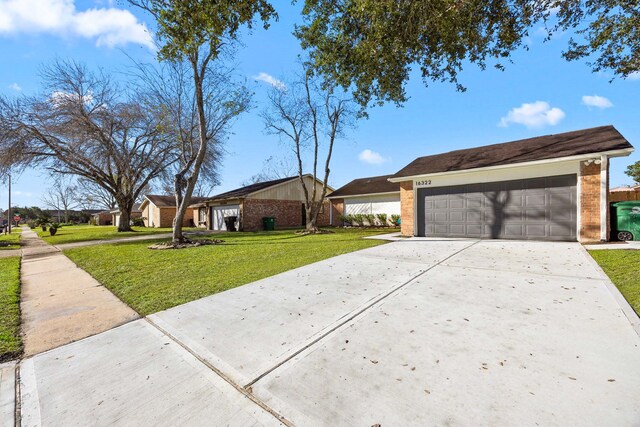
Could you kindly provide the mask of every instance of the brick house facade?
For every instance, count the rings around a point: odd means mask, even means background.
[[[301,184],[298,177],[291,177],[282,179],[253,184],[215,196],[203,202],[193,205],[191,219],[198,227],[220,231],[227,230],[223,217],[238,216],[235,224],[239,231],[257,231],[264,230],[263,217],[275,217],[275,229],[299,228],[305,224],[304,197]],[[329,201],[325,201],[323,208],[317,218],[317,225],[322,227],[330,225]],[[312,188],[313,178],[307,174],[305,181],[308,188]],[[322,183],[318,179],[315,184],[319,193],[322,187]],[[327,193],[332,192],[333,188],[327,188]]]
[[[171,228],[177,211],[175,204],[175,197],[172,195],[145,195],[144,199],[140,206],[141,213],[146,227],[161,228]],[[196,224],[193,220],[192,209],[187,209],[182,224],[185,227],[192,227]],[[200,203],[205,198],[197,197],[192,197],[192,203]]]

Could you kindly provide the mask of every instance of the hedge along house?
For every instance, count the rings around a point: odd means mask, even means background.
[[[145,195],[143,201],[140,205],[140,209],[142,213],[143,220],[146,227],[163,228],[169,228],[173,227],[173,221],[176,215],[177,210],[176,205],[176,200],[174,195]],[[195,226],[194,220],[189,209],[184,216],[182,225],[185,227],[191,227]],[[206,199],[202,197],[192,197],[192,203],[200,203]]]
[[[609,239],[609,159],[615,157],[628,156],[634,148],[612,125],[594,128],[445,153],[418,158],[394,175],[389,180],[400,185],[402,220],[402,234],[408,236],[490,238],[578,241],[605,241]]]
[[[341,187],[332,193],[328,198],[331,202],[332,207],[330,220],[332,225],[339,226],[343,225],[340,216],[344,216],[360,214],[374,214],[400,215],[401,211],[400,198],[400,187],[399,183],[390,182],[391,175],[380,176],[356,179]]]
[[[275,217],[275,229],[303,227],[306,223],[306,215],[304,205],[305,198],[299,176],[295,176],[269,181],[256,183],[217,195],[200,203],[192,205],[194,222],[197,226],[216,231],[226,231],[225,217],[236,217],[235,228],[241,231],[256,231],[264,229],[263,224],[263,217]],[[318,216],[318,226],[324,226],[329,225],[329,203],[325,200],[325,205]],[[312,191],[314,180],[312,176],[308,174],[303,176],[308,189]],[[322,181],[315,179],[316,192],[320,196],[322,189]],[[327,186],[327,195],[332,192],[333,188]]]

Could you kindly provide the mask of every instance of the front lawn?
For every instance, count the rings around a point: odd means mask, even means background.
[[[0,250],[4,250],[19,249],[20,247],[20,235],[21,229],[18,227],[12,227],[12,233],[8,234],[0,233],[0,242],[5,242],[9,243],[9,246],[0,246]]]
[[[640,314],[640,250],[591,250],[590,254],[602,268],[637,313]]]
[[[194,300],[337,255],[383,244],[382,240],[362,239],[363,237],[388,231],[372,230],[339,230],[332,234],[300,236],[289,230],[283,231],[248,233],[227,233],[213,236],[224,240],[223,244],[176,250],[147,250],[148,243],[126,243],[69,249],[65,254],[113,292],[122,300],[143,316]]]
[[[126,237],[149,235],[160,233],[171,233],[172,228],[157,228],[133,227],[134,232],[118,232],[116,227],[112,226],[97,226],[83,224],[85,225],[64,226],[58,229],[55,236],[51,236],[48,230],[44,232],[40,228],[36,229],[39,236],[46,242],[54,245],[59,244],[95,240],[108,240]],[[185,232],[191,229],[185,228]]]
[[[16,358],[20,355],[22,346],[20,335],[20,281],[19,277],[20,257],[10,257],[8,258],[0,258],[0,362],[2,362]]]

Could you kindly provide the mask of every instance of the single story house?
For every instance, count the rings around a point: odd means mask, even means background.
[[[336,211],[337,215],[331,215],[331,224],[337,226],[342,225],[339,216],[344,216],[358,214],[375,214],[400,215],[401,211],[400,198],[400,187],[399,183],[390,182],[389,179],[392,175],[379,176],[356,179],[339,188],[328,197],[332,206],[332,213]]]
[[[142,213],[140,209],[140,203],[135,203],[132,210],[130,219],[132,220],[136,218],[140,218],[142,215]],[[120,210],[116,209],[111,211],[110,212],[112,216],[112,225],[118,227],[120,223]]]
[[[142,217],[146,227],[163,228],[169,228],[173,226],[173,221],[177,212],[175,195],[145,195],[140,207]],[[183,219],[183,227],[191,227],[195,226],[194,220],[190,210],[188,209]],[[202,197],[192,197],[191,202],[194,204],[200,203],[206,199]]]
[[[388,179],[400,185],[401,215],[401,229],[404,236],[491,238],[576,241],[585,242],[609,240],[609,167],[611,158],[629,155],[633,150],[632,146],[612,125],[593,128],[444,153],[418,158]]]
[[[101,211],[93,214],[92,217],[92,223],[95,225],[112,225],[112,220],[113,220],[111,211],[107,210],[103,211]]]
[[[263,217],[275,217],[275,229],[301,227],[306,224],[306,218],[304,204],[305,197],[299,177],[295,176],[269,181],[256,183],[229,191],[212,197],[200,203],[192,205],[194,223],[198,226],[209,230],[226,231],[225,217],[236,217],[235,228],[241,231],[251,231],[264,230]],[[329,203],[325,200],[325,205],[318,217],[318,225],[323,226],[329,225]],[[309,189],[313,188],[313,177],[309,173],[303,177]],[[322,190],[322,183],[319,179],[315,183],[319,195]],[[328,186],[327,193],[331,193],[334,189]]]

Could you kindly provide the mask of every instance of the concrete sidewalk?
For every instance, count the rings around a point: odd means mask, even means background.
[[[24,228],[22,234],[23,243],[21,273],[21,306],[24,353],[27,357],[113,328],[139,317],[136,312],[127,306],[87,273],[79,268],[56,248],[47,244],[28,228]]]

